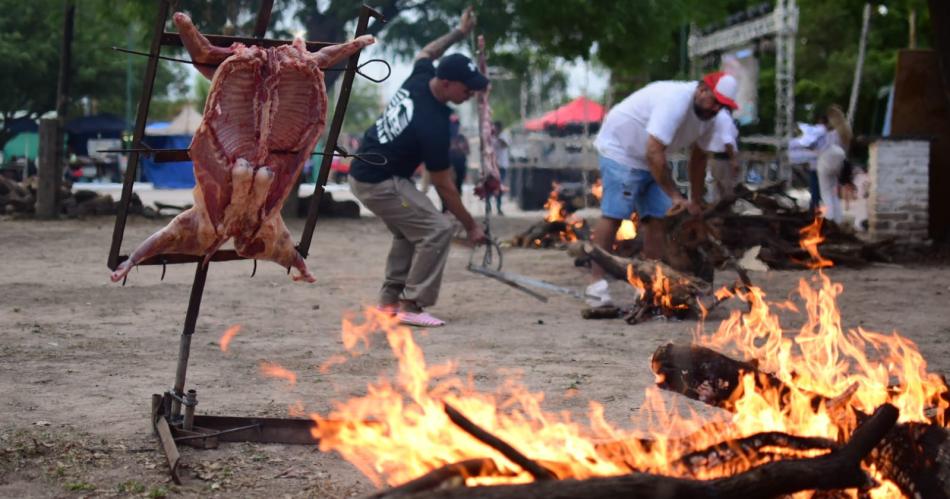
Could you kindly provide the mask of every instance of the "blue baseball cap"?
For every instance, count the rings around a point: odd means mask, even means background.
[[[467,87],[474,91],[479,91],[483,90],[487,87],[489,80],[486,76],[479,72],[474,62],[468,57],[460,53],[456,53],[445,56],[440,59],[436,72],[437,77],[445,80],[462,82]]]

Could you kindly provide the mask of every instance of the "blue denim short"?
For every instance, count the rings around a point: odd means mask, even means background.
[[[672,205],[671,199],[660,187],[650,171],[626,166],[600,155],[599,159],[603,188],[603,197],[601,201],[601,210],[604,217],[622,220],[630,217],[633,212],[637,212],[640,218],[655,217],[663,217]]]

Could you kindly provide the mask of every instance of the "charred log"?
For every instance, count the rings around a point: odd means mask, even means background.
[[[471,459],[446,465],[431,471],[417,478],[393,488],[388,489],[369,496],[365,499],[381,499],[389,497],[400,497],[448,486],[463,486],[465,477],[478,476],[489,477],[501,475],[494,461],[488,457],[479,459]]]
[[[445,402],[444,409],[450,420],[458,426],[481,442],[495,449],[511,461],[532,475],[535,480],[540,481],[553,479],[557,476],[550,471],[522,454],[506,442],[475,424],[450,405]]]
[[[873,482],[860,467],[860,462],[893,426],[898,416],[898,411],[892,406],[885,404],[864,424],[855,431],[849,443],[839,450],[814,458],[794,459],[770,463],[730,477],[705,481],[644,474],[634,474],[622,476],[581,480],[542,481],[519,485],[442,489],[413,494],[378,494],[377,498],[450,499],[485,498],[489,499],[576,498],[594,498],[605,499],[643,497],[671,499],[728,497],[761,498],[773,497],[805,490],[829,490],[867,487]]]
[[[545,248],[560,247],[574,240],[584,240],[589,239],[589,231],[583,221],[571,224],[563,220],[557,221],[542,221],[534,224],[511,240],[511,244],[516,247],[531,248]]]
[[[651,368],[660,379],[658,386],[663,389],[675,392],[697,401],[732,412],[736,409],[734,404],[742,395],[741,377],[748,373],[754,377],[757,390],[766,390],[775,391],[781,395],[782,400],[786,400],[792,390],[784,382],[771,374],[760,371],[754,363],[739,361],[705,347],[694,345],[678,345],[671,343],[658,348],[652,357]],[[815,393],[812,398],[814,406],[830,400]]]
[[[773,390],[781,395],[781,400],[787,400],[791,388],[771,374],[760,371],[754,363],[739,361],[704,347],[667,344],[653,354],[652,369],[661,379],[657,386],[716,407],[731,411],[735,410],[734,401],[741,397],[743,388],[739,381],[743,374],[753,374],[757,390]],[[894,427],[884,438],[880,446],[872,452],[869,461],[888,479],[892,481],[909,497],[923,497],[950,498],[950,431],[936,424],[903,423]],[[813,408],[824,404],[832,414],[837,413],[842,417],[855,417],[859,421],[866,419],[866,414],[855,411],[853,415],[843,413],[856,385],[837,397],[830,398],[817,394],[810,395]]]

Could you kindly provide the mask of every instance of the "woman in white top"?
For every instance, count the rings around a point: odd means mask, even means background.
[[[831,105],[827,112],[827,133],[816,142],[817,162],[817,171],[824,217],[837,223],[841,223],[842,215],[841,203],[838,193],[838,179],[845,161],[852,137],[851,128],[841,108],[836,105]]]

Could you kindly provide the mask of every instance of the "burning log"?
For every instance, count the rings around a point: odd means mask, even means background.
[[[808,490],[828,490],[869,487],[873,482],[860,467],[861,460],[869,454],[896,422],[899,413],[895,407],[886,404],[854,432],[849,443],[839,450],[815,458],[792,459],[765,464],[733,476],[705,481],[637,473],[623,476],[580,480],[548,480],[516,485],[504,485],[485,487],[464,487],[408,493],[383,493],[371,496],[378,499],[402,498],[421,499],[455,499],[480,498],[494,499],[571,498],[600,498],[605,499],[637,497],[653,497],[671,499],[729,497],[766,498]]]
[[[523,469],[529,472],[536,481],[555,479],[556,475],[522,454],[509,444],[481,428],[447,403],[445,403],[444,408],[451,421],[475,438],[496,450]]]
[[[640,291],[641,297],[625,315],[627,322],[633,324],[637,323],[652,315],[682,318],[703,316],[706,309],[698,298],[711,292],[710,284],[699,278],[678,271],[668,265],[658,261],[635,258],[622,258],[611,254],[590,242],[571,245],[568,252],[573,256],[588,258],[600,265],[606,273],[618,279],[625,280]],[[599,316],[599,313],[587,312],[590,316]]]
[[[547,211],[544,220],[533,225],[523,232],[513,238],[511,242],[513,246],[528,248],[539,248],[562,247],[566,244],[579,240],[589,240],[589,229],[585,221],[573,213],[573,206],[561,200],[560,195],[560,185],[554,181],[549,197],[544,206]]]
[[[525,248],[555,248],[562,247],[566,244],[581,239],[586,239],[590,236],[584,220],[577,219],[570,223],[566,220],[542,221],[534,224],[520,234],[513,237],[511,242],[513,246]]]
[[[766,390],[779,393],[784,401],[792,389],[772,374],[761,372],[754,363],[739,361],[705,347],[694,345],[678,345],[670,343],[658,348],[652,356],[651,368],[658,378],[657,386],[718,408],[732,412],[736,410],[734,402],[742,396],[743,390],[741,379],[744,374],[753,374],[757,393]],[[822,402],[826,403],[831,400],[815,394],[812,402],[815,407]]]
[[[568,249],[570,255],[577,257],[583,256],[588,257],[598,264],[610,275],[619,280],[628,280],[628,268],[632,266],[637,277],[645,282],[653,280],[655,269],[659,268],[665,276],[672,280],[682,283],[685,288],[694,293],[709,293],[711,284],[697,277],[683,273],[659,261],[653,260],[646,260],[639,258],[624,258],[613,255],[590,242],[571,244]]]
[[[784,403],[792,389],[773,375],[760,371],[755,364],[736,360],[707,348],[695,345],[680,345],[668,344],[655,351],[652,360],[652,369],[658,376],[658,387],[731,412],[737,411],[734,402],[743,396],[743,387],[740,379],[745,374],[753,375],[756,392],[770,391],[778,394]],[[871,453],[869,460],[886,478],[896,483],[903,493],[911,497],[950,497],[950,431],[936,424],[902,423],[893,428],[884,438],[880,446]],[[842,418],[850,416],[841,413],[856,386],[832,399],[818,394],[811,395],[811,406],[816,409],[823,404]],[[867,418],[866,414],[854,411],[858,421]]]
[[[421,492],[445,487],[448,483],[457,486],[463,485],[465,477],[476,476],[490,477],[500,475],[500,472],[492,459],[488,458],[472,459],[446,465],[431,471],[415,479],[395,487],[370,495],[365,499],[380,499],[402,497]]]

